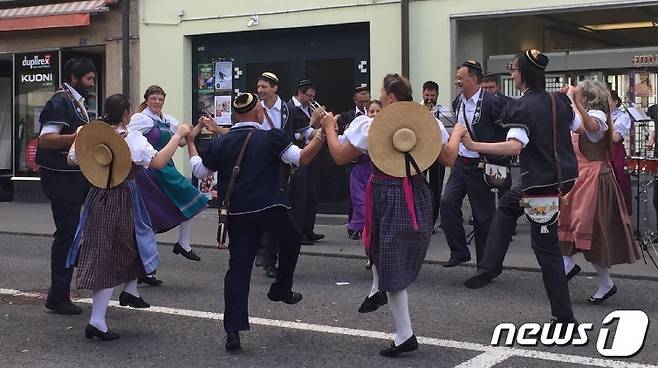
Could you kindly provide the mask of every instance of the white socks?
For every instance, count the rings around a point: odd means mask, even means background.
[[[108,328],[105,320],[107,308],[112,296],[113,292],[113,288],[106,288],[108,289],[103,289],[93,292],[92,299],[92,312],[90,320],[90,324],[95,327],[102,332],[107,332]]]
[[[413,332],[411,326],[408,304],[408,298],[407,289],[402,289],[404,290],[393,292],[387,292],[388,301],[393,317],[396,330],[396,334],[394,336],[394,342],[397,347],[413,335]]]
[[[572,256],[563,256],[564,267],[565,269],[565,274],[568,274],[573,268],[576,264]]]
[[[192,223],[191,218],[181,223],[180,225],[178,242],[184,250],[188,252],[191,250],[190,241]]]
[[[614,283],[610,277],[609,272],[610,269],[594,263],[592,263],[597,272],[598,278],[598,289],[593,296],[595,298],[602,298],[607,292],[611,290],[614,285]]]
[[[123,291],[124,291],[138,298],[140,297],[139,293],[137,289],[137,279],[129,281],[125,283]]]
[[[378,286],[379,280],[379,279],[376,267],[375,267],[373,263],[372,268],[372,284],[370,292],[368,296],[369,297],[371,297],[376,294],[379,290]]]

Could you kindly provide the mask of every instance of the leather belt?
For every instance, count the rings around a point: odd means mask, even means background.
[[[473,166],[477,166],[480,162],[480,158],[471,158],[459,155],[458,154],[458,158],[464,165]]]

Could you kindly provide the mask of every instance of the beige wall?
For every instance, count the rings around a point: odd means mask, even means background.
[[[80,48],[80,39],[86,39],[86,46],[92,49],[105,48],[105,85],[104,92],[105,96],[122,92],[122,55],[121,40],[122,36],[121,21],[121,11],[120,6],[112,6],[109,12],[91,16],[91,26],[9,32],[0,32],[0,53],[16,53],[47,49],[66,48]],[[131,100],[133,104],[138,102],[139,90],[139,7],[138,0],[131,0],[131,37],[130,60]]]

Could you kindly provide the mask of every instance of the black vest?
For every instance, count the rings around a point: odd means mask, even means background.
[[[46,104],[39,117],[40,127],[41,131],[45,125],[56,123],[62,126],[60,134],[65,135],[74,134],[78,127],[83,125],[88,122],[86,114],[78,104],[64,90],[58,90]],[[79,166],[70,166],[67,162],[68,147],[60,149],[46,149],[38,146],[36,154],[36,163],[43,169],[58,171],[67,171],[76,172],[80,171]]]
[[[505,102],[496,96],[481,91],[482,97],[480,112],[479,117],[475,112],[469,133],[474,141],[490,143],[503,142],[506,140],[507,132],[500,124],[500,115],[505,104]],[[484,154],[480,154],[481,157],[485,157],[488,162],[504,166],[509,164],[509,157]],[[461,114],[463,109],[460,96],[454,100],[452,106],[456,118]]]
[[[557,176],[556,165],[553,152],[552,112],[550,95],[545,91],[537,92],[529,91],[518,100],[512,102],[507,105],[502,118],[507,127],[525,127],[529,137],[529,142],[520,154],[520,158],[522,185],[522,190],[534,190],[544,192],[557,193]],[[560,93],[556,93],[557,137],[557,149],[560,162],[562,181],[567,182],[575,180],[578,176],[578,165],[571,141],[571,124],[574,118],[574,113],[567,95]]]

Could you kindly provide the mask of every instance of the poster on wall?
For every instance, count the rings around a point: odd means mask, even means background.
[[[198,181],[198,189],[208,200],[212,200],[217,198],[217,173],[215,172],[208,176]]]
[[[202,64],[198,64],[198,76],[197,87],[200,94],[209,93],[213,93],[215,88],[214,87],[214,78],[213,63],[204,63]]]
[[[215,86],[215,90],[233,90],[232,81],[232,67],[233,63],[230,61],[217,61],[215,64],[215,74],[214,78]]]
[[[55,90],[58,85],[58,51],[44,52],[22,54],[15,54],[15,78],[18,94],[25,94],[42,89]]]
[[[232,96],[228,95],[224,95],[220,96],[214,96],[215,114],[215,120],[218,125],[227,126],[231,126],[231,104]]]
[[[201,114],[207,115],[213,117],[215,116],[215,106],[214,95],[210,94],[200,94],[198,100],[198,109]]]

